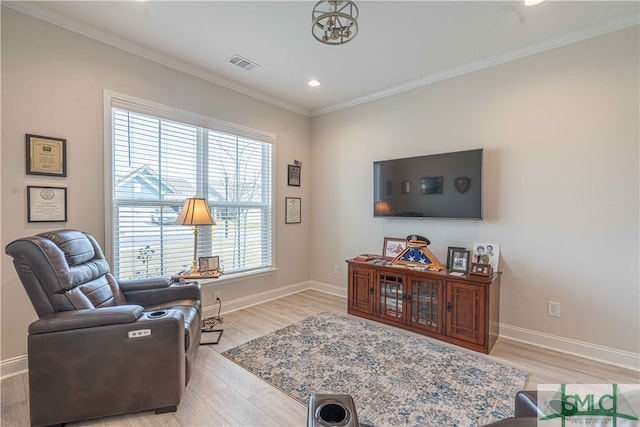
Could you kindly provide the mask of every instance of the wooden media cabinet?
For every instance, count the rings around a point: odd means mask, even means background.
[[[348,313],[365,318],[382,322],[426,335],[470,349],[488,354],[492,349],[498,337],[500,288],[499,274],[495,271],[491,277],[472,275],[455,276],[444,270],[438,272],[426,270],[422,271],[407,267],[401,267],[348,260]]]

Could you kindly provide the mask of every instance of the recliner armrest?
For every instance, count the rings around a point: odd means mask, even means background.
[[[160,305],[171,301],[182,300],[201,300],[201,289],[199,283],[194,282],[183,285],[174,284],[168,287],[156,289],[129,291],[123,292],[128,304],[136,304],[145,307]]]
[[[515,418],[525,417],[529,417],[544,416],[545,414],[540,411],[537,404],[537,391],[533,390],[522,390],[517,392],[515,398]]]
[[[118,284],[123,292],[156,289],[168,288],[173,280],[167,276],[159,276],[157,277],[146,278],[138,279],[128,279],[118,280]]]
[[[67,423],[79,419],[87,419],[135,411],[155,410],[177,406],[181,399],[186,381],[185,334],[183,316],[178,310],[172,310],[156,318],[144,313],[134,322],[130,323],[28,335],[29,400],[31,409],[31,425],[36,426]]]
[[[30,324],[28,330],[30,335],[94,327],[111,325],[132,323],[136,321],[143,312],[143,308],[138,305],[125,305],[119,306],[61,312],[54,313],[44,316]]]

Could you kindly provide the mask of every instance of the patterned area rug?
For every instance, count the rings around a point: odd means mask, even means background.
[[[327,313],[322,313],[226,351],[223,355],[305,405],[312,394],[350,394],[354,399],[359,422],[380,426],[480,426],[512,415],[514,395],[526,384],[527,372],[491,360],[484,356],[435,344],[424,338],[409,336],[353,318]]]

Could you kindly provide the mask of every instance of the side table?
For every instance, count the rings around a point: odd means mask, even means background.
[[[214,325],[218,323],[222,323],[222,319],[220,316],[220,309],[218,315],[207,319],[203,319],[201,326],[201,340],[200,345],[214,344],[218,344],[223,332],[223,328],[215,328],[212,326],[205,327],[204,324],[210,322]],[[220,277],[221,273],[220,271],[208,272],[194,272],[188,271],[180,274],[172,275],[172,280],[184,284],[187,280],[202,279],[216,279]]]
[[[188,280],[207,279],[215,279],[220,277],[221,273],[220,271],[210,272],[192,272],[189,271],[171,276],[173,281],[183,283]]]

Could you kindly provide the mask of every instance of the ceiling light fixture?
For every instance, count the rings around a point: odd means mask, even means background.
[[[524,0],[525,7],[526,6],[534,6],[539,4],[543,2],[545,0]]]
[[[317,87],[321,85],[321,82],[317,80],[313,79],[307,82],[308,86],[313,87]]]
[[[332,45],[340,45],[351,41],[356,35],[358,31],[358,24],[357,20],[359,15],[358,9],[354,2],[349,0],[324,0],[316,2],[312,14],[312,33],[315,39],[325,44]]]

